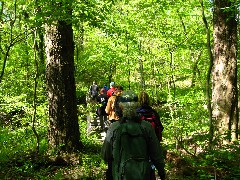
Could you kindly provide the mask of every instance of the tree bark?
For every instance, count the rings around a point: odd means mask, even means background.
[[[49,130],[48,135],[50,148],[56,148],[60,150],[69,152],[82,149],[82,145],[80,141],[80,136],[78,120],[77,111],[76,94],[76,90],[74,74],[74,55],[73,32],[71,23],[63,20],[57,20],[50,25],[46,26],[46,35],[45,37],[47,61],[46,66],[46,80],[48,93],[49,111]]]
[[[219,135],[227,134],[227,139],[229,142],[232,138],[231,135],[237,130],[237,126],[233,130],[233,124],[236,124],[238,118],[237,103],[237,31],[236,10],[234,2],[230,0],[215,0],[214,5],[214,18],[213,16],[214,34],[214,53],[212,77],[213,84],[212,93],[212,113],[214,120],[214,125]]]

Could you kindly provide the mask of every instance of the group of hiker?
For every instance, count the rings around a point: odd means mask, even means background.
[[[116,180],[120,179],[131,180],[151,180],[156,179],[155,172],[156,168],[161,180],[165,180],[164,159],[163,150],[160,141],[162,141],[162,132],[164,128],[160,120],[159,114],[150,105],[150,99],[148,94],[143,91],[138,95],[131,90],[124,91],[122,86],[115,86],[114,82],[110,82],[110,89],[105,85],[100,91],[95,81],[89,89],[90,96],[98,102],[100,106],[97,110],[97,114],[100,119],[100,124],[102,129],[107,131],[106,137],[103,144],[102,151],[102,157],[108,165],[108,168],[106,172],[106,180],[112,179]],[[104,127],[107,121],[111,122],[109,127]],[[98,93],[91,92],[94,88]]]

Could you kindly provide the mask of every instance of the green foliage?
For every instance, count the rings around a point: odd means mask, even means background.
[[[200,163],[202,166],[209,167],[209,169],[204,169],[198,168],[199,170],[197,171],[201,172],[202,176],[209,177],[210,175],[213,177],[215,176],[224,179],[237,179],[240,177],[239,164],[238,160],[239,158],[239,150],[238,145],[239,147],[239,142],[233,142],[233,143],[229,145],[225,145],[215,150],[209,152],[201,156]],[[207,172],[211,169],[215,170],[211,172]],[[195,165],[199,166],[199,162]]]
[[[37,155],[35,150],[36,146],[36,139],[30,126],[16,129],[14,130],[4,128],[0,128],[0,179],[23,179],[27,178],[34,179],[56,179],[78,177],[78,179],[103,179],[104,175],[104,169],[106,169],[106,166],[100,156],[101,146],[101,142],[97,140],[97,135],[87,135],[86,131],[87,127],[86,121],[80,117],[80,121],[81,136],[84,147],[83,151],[78,153],[73,157],[71,157],[72,164],[59,164],[59,162],[51,160],[51,156],[56,156],[56,153],[49,156],[48,151],[47,128],[45,117],[39,115],[39,121],[37,127],[37,131],[40,137],[40,150]],[[39,108],[39,112],[41,115],[41,110]],[[43,107],[42,111],[46,111]],[[31,121],[30,119],[27,120]]]
[[[171,152],[177,152],[177,157],[182,157],[196,169],[196,174],[191,176],[200,179],[212,179],[216,176],[227,178],[239,178],[240,173],[237,165],[239,141],[228,146],[216,147],[210,151],[208,147],[208,138],[209,125],[207,105],[205,94],[206,73],[209,63],[209,59],[206,47],[206,33],[202,19],[200,1],[164,0],[105,1],[101,0],[73,1],[57,1],[49,0],[25,1],[21,0],[15,1],[6,0],[0,3],[0,7],[4,9],[0,15],[0,58],[1,72],[6,58],[6,65],[3,77],[0,82],[1,89],[0,94],[0,179],[15,179],[19,177],[33,179],[70,179],[75,174],[75,179],[104,179],[104,171],[106,167],[100,157],[101,142],[97,141],[99,133],[88,135],[86,116],[94,114],[96,106],[85,106],[86,100],[86,94],[92,81],[97,81],[100,87],[113,81],[121,85],[126,89],[130,88],[138,93],[143,89],[150,94],[154,107],[158,110],[165,128],[163,132],[164,146]],[[47,155],[47,141],[48,113],[45,80],[45,62],[38,57],[39,69],[36,69],[36,62],[34,58],[34,30],[43,28],[46,23],[50,24],[59,19],[65,19],[73,23],[75,47],[75,72],[81,139],[84,145],[83,152],[78,154],[80,162],[70,166],[58,166],[51,161]],[[37,70],[41,72],[37,78],[37,111],[35,127],[40,137],[40,146],[39,159],[35,158],[36,138],[32,132],[33,102],[34,80]],[[212,1],[204,1],[205,12],[211,32],[212,8]],[[167,170],[172,178],[176,165],[167,160]],[[69,17],[67,12],[72,2],[73,16]],[[19,111],[23,108],[24,114],[11,115],[15,110]],[[59,7],[59,2],[70,3]],[[40,42],[40,36],[37,36],[36,42]],[[36,49],[38,54],[41,49]]]

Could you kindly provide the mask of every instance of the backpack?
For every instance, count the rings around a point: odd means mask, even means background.
[[[110,97],[114,95],[115,89],[112,89],[112,88],[108,90],[107,93],[108,97]]]
[[[103,106],[105,108],[107,104],[108,99],[106,95],[100,95],[98,96],[99,100],[98,100],[102,107]]]
[[[162,132],[164,128],[163,127],[161,122],[159,121],[161,120],[158,120],[156,115],[154,111],[152,111],[148,112],[140,113],[140,119],[143,120],[147,121],[147,122],[151,123],[151,124],[154,129],[158,139],[161,141],[162,139]]]
[[[144,180],[149,179],[151,170],[151,165],[149,161],[148,150],[148,141],[147,137],[146,132],[140,123],[132,122],[127,122],[120,125],[120,126],[116,131],[115,136],[113,140],[113,145],[112,149],[113,155],[113,179],[136,180]]]
[[[140,119],[143,120],[150,122],[153,128],[155,129],[156,127],[156,115],[152,112],[148,112],[144,113],[140,113]]]
[[[97,108],[97,112],[96,112],[98,116],[102,116],[107,115],[105,111],[105,110],[107,103],[108,100],[107,95],[103,94],[101,94],[97,97],[97,101],[100,105],[101,106]]]

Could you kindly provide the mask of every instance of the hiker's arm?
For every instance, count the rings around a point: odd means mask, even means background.
[[[112,152],[111,154],[111,146],[109,142],[105,140],[102,147],[102,152],[101,152],[103,160],[106,162],[108,162],[110,160]]]
[[[160,120],[160,117],[157,111],[153,109],[153,111],[156,117],[157,122],[156,122],[161,129],[161,133],[162,132],[164,128]]]
[[[111,161],[112,159],[112,143],[114,136],[115,132],[120,125],[120,123],[119,122],[115,122],[111,124],[107,132],[102,148],[102,158],[103,158],[105,162]]]
[[[112,157],[112,150],[111,139],[113,135],[113,132],[111,126],[110,126],[107,132],[102,148],[102,152],[101,152],[103,160],[106,162],[108,162]]]
[[[107,104],[106,109],[105,107],[105,112],[109,115],[111,108],[111,99],[109,97]]]
[[[165,167],[164,159],[163,150],[161,145],[158,140],[156,135],[153,129],[149,129],[149,147],[150,157],[153,163],[156,167],[158,171],[158,173],[161,178],[161,180],[164,180],[165,178],[165,174],[164,165]]]

